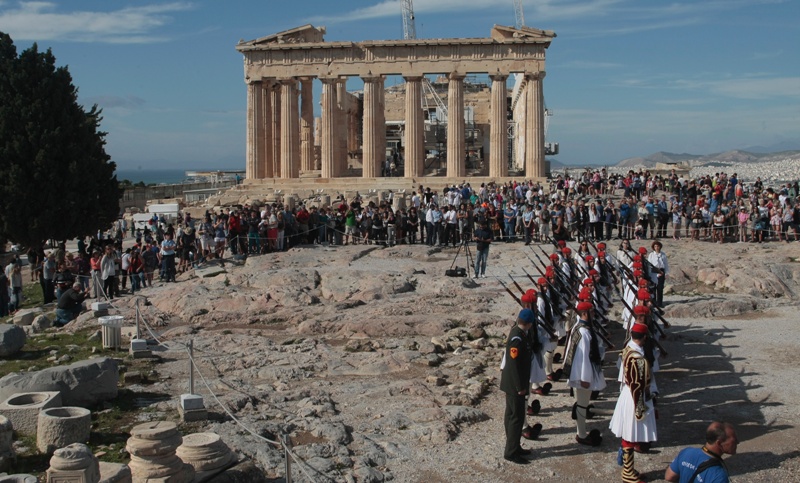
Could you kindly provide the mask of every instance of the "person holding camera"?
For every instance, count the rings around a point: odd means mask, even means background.
[[[475,278],[485,278],[486,263],[487,263],[489,251],[489,247],[493,239],[492,231],[488,229],[488,221],[482,221],[474,233],[474,239],[476,242],[476,253],[474,270],[475,272]]]
[[[72,321],[80,314],[83,309],[83,303],[87,295],[82,289],[80,282],[75,282],[70,288],[63,292],[58,301],[54,326],[61,327]]]

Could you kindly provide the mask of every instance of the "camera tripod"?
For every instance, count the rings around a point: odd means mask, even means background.
[[[460,244],[449,269],[447,273],[453,273],[454,266],[457,271],[460,268],[455,266],[459,256],[463,250],[466,261],[468,265],[464,272],[467,272],[460,276],[467,276],[472,278],[472,269],[475,263],[471,250],[469,246],[469,241],[465,239]]]

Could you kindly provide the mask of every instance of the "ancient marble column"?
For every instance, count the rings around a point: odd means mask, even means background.
[[[370,178],[378,177],[381,172],[381,165],[385,155],[385,121],[383,107],[381,103],[381,95],[384,89],[384,82],[382,76],[364,77],[364,97],[363,102],[364,106],[363,123],[363,177]]]
[[[254,81],[247,82],[247,121],[246,144],[246,179],[257,179],[256,173],[257,157],[257,141],[259,130],[260,117],[262,113],[260,108],[262,96],[261,83]]]
[[[272,177],[279,178],[281,175],[281,94],[281,83],[275,82],[271,87],[270,94],[272,118],[272,140],[271,145]]]
[[[173,483],[188,483],[192,481],[195,475],[194,468],[181,460],[176,454],[177,448],[182,444],[183,438],[176,428],[175,422],[154,421],[140,424],[132,428],[130,432],[131,436],[127,441],[126,448],[131,458],[129,465],[134,483],[145,483],[153,481],[161,481]]]
[[[280,80],[281,86],[281,178],[285,179],[298,177],[299,165],[299,150],[300,146],[299,139],[299,122],[297,81],[292,78]]]
[[[263,154],[261,158],[261,166],[256,168],[257,173],[259,173],[261,178],[270,178],[274,177],[274,166],[273,151],[272,147],[274,123],[272,108],[272,81],[268,79],[262,79],[261,83],[263,112],[263,130],[262,134],[263,144]]]
[[[507,75],[490,75],[492,81],[490,115],[490,140],[489,177],[504,177],[508,176],[508,146],[507,123]]]
[[[422,108],[422,77],[404,77],[405,81],[405,151],[404,177],[418,177],[423,175],[424,169],[424,118]]]
[[[337,110],[337,129],[335,143],[336,141],[336,157],[339,176],[341,176],[348,171],[348,155],[347,151],[348,125],[347,112],[349,108],[349,101],[346,86],[347,78],[338,78],[336,88]]]
[[[466,76],[456,73],[451,73],[448,77],[449,81],[448,88],[448,115],[447,138],[447,177],[456,178],[464,177],[466,174],[465,154],[465,132],[463,80]]]
[[[300,79],[301,90],[300,135],[300,171],[307,172],[313,170],[314,164],[314,152],[313,129],[314,120],[313,105],[312,78],[308,77],[304,77]]]
[[[321,178],[331,178],[338,177],[339,173],[336,163],[336,124],[336,88],[337,80],[333,78],[320,78],[322,85],[321,131],[320,141],[321,161]]]
[[[100,481],[101,477],[99,462],[87,445],[80,443],[74,443],[56,450],[50,460],[50,466],[46,473],[46,481],[49,483],[74,482],[79,483],[96,483]]]
[[[542,81],[546,73],[542,71],[536,73],[528,74],[526,115],[525,152],[525,178],[536,178],[545,176],[544,133],[544,113]]]

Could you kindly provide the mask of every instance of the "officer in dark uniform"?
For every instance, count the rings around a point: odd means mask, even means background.
[[[529,390],[529,385],[532,351],[530,333],[536,320],[534,312],[529,309],[523,309],[519,314],[515,325],[510,331],[507,342],[503,361],[500,387],[502,391],[506,393],[506,406],[504,420],[506,439],[504,459],[519,464],[527,464],[528,460],[522,457],[530,454],[530,450],[524,450],[519,443],[526,416],[525,398]]]

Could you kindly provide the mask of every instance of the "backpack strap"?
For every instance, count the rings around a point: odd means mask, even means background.
[[[687,483],[694,483],[696,478],[699,474],[703,472],[707,469],[716,466],[723,466],[722,461],[718,458],[713,456],[699,465],[698,466]]]

